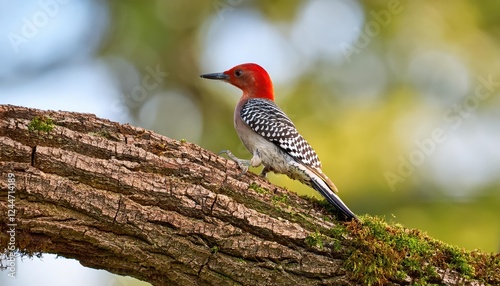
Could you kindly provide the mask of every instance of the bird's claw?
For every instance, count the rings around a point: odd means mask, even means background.
[[[242,171],[237,177],[238,178],[245,174],[248,170],[250,165],[250,161],[248,160],[240,159],[233,155],[231,151],[227,150],[223,150],[219,152],[218,155],[224,154],[224,153],[233,161],[237,163],[239,167]]]
[[[260,175],[260,177],[265,178],[266,178],[267,174],[267,173],[271,171],[269,167],[268,169],[268,166],[264,166],[264,167],[261,172]]]
[[[233,153],[232,155],[231,151],[227,150],[222,150],[216,154],[219,156],[225,153],[229,155],[227,156],[233,156]]]

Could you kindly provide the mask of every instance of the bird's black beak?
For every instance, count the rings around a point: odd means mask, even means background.
[[[208,74],[203,74],[199,76],[202,78],[218,80],[228,80],[229,78],[229,76],[223,73],[212,73]]]

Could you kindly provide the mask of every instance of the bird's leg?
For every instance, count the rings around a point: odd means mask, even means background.
[[[223,150],[219,152],[218,155],[220,155],[224,153],[232,160],[237,163],[240,169],[242,169],[242,172],[237,176],[239,177],[246,173],[247,172],[250,165],[251,165],[251,161],[249,160],[240,159],[233,155],[231,151],[227,150]]]
[[[260,174],[261,177],[266,178],[267,173],[271,171],[270,167],[266,166],[265,165]]]

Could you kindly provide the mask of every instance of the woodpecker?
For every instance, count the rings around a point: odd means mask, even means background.
[[[249,166],[256,167],[263,165],[261,176],[265,177],[267,173],[271,171],[276,173],[285,174],[289,177],[309,186],[317,191],[343,215],[339,218],[346,221],[357,219],[356,215],[350,210],[336,194],[337,188],[329,178],[322,172],[320,161],[315,151],[300,134],[290,119],[274,102],[274,92],[272,82],[266,70],[254,63],[246,63],[234,67],[221,73],[213,73],[200,75],[201,78],[225,81],[241,89],[243,93],[234,111],[234,126],[241,141],[253,156],[249,161],[237,158],[228,150],[221,151],[238,164],[242,171],[241,175],[248,171]]]

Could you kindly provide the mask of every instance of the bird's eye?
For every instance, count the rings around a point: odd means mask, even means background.
[[[242,75],[243,73],[243,71],[238,69],[239,70],[235,70],[235,75],[238,77]]]

